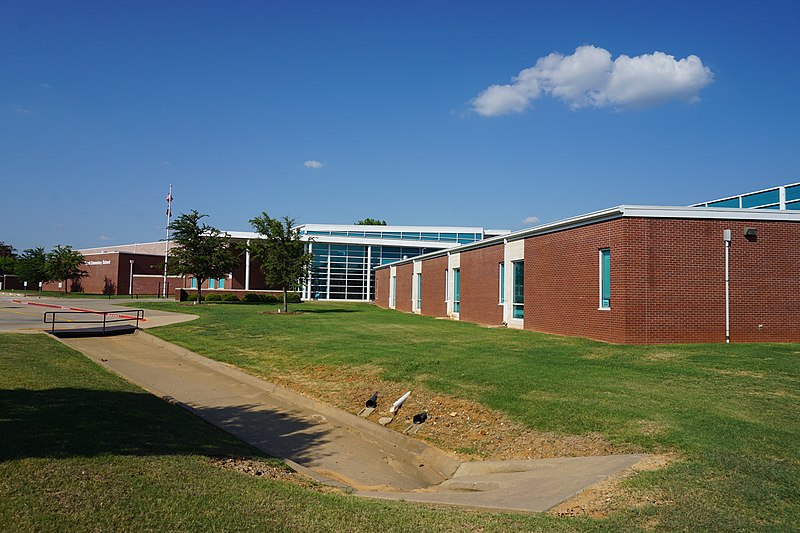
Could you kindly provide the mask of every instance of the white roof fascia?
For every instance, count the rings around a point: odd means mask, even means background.
[[[303,224],[301,227],[307,231],[376,231],[401,232],[405,231],[410,232],[445,233],[484,233],[484,228],[480,227],[429,226],[416,226],[350,225],[321,224]]]
[[[305,242],[312,241],[316,243],[343,244],[384,246],[398,246],[422,248],[451,248],[459,245],[459,243],[402,239],[387,239],[358,237],[354,237],[323,235],[300,235],[300,239]],[[261,237],[260,234],[252,232],[227,232],[231,238],[239,240],[245,240],[250,239],[255,240]]]

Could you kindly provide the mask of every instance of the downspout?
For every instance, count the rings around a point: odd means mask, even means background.
[[[724,230],[725,252],[725,342],[730,344],[730,288],[729,265],[729,254],[731,242],[731,230],[729,229]]]

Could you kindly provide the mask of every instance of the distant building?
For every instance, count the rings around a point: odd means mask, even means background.
[[[300,292],[302,299],[370,301],[374,298],[374,267],[405,258],[475,242],[482,239],[509,233],[509,230],[486,230],[480,227],[422,226],[382,226],[306,224],[298,226],[302,238],[308,242],[308,249],[314,256],[311,275]],[[84,269],[90,274],[79,281],[82,292],[98,294],[143,294],[154,295],[163,293],[163,268],[165,243],[161,241],[81,249],[85,259]],[[205,281],[202,288],[206,290],[242,293],[274,289],[266,285],[258,263],[247,253],[242,253],[239,265],[225,277]],[[167,281],[168,294],[173,295],[177,289],[197,290],[197,280],[192,278],[170,277]],[[255,232],[228,232],[234,241],[243,243],[258,237]],[[45,290],[63,290],[59,282],[46,284]]]

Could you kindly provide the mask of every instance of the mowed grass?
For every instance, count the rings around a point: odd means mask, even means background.
[[[349,495],[311,490],[289,482],[253,477],[212,465],[211,457],[239,457],[266,460],[258,451],[175,407],[105,371],[82,355],[43,335],[0,334],[0,531],[323,531],[534,531],[577,531],[593,525],[589,520],[574,521],[545,516],[481,513],[451,508],[423,506],[363,499]]]
[[[418,385],[479,402],[503,412],[532,428],[578,435],[597,431],[622,448],[675,453],[680,457],[664,470],[639,474],[628,483],[628,489],[658,504],[645,504],[600,521],[557,523],[562,527],[677,530],[800,530],[800,344],[768,344],[625,346],[505,329],[492,329],[388,311],[364,304],[302,304],[303,314],[286,316],[261,314],[265,307],[225,305],[188,306],[163,302],[146,307],[199,314],[200,320],[150,331],[156,335],[197,352],[267,377],[317,365],[381,367],[384,378],[412,387]]]

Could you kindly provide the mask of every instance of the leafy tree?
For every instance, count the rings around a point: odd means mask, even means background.
[[[0,257],[5,257],[9,256],[14,257],[15,255],[15,250],[12,245],[7,244],[0,240]]]
[[[355,225],[377,225],[386,226],[387,224],[385,220],[382,220],[370,218],[366,218],[355,222]]]
[[[208,215],[199,214],[196,210],[192,210],[187,214],[181,214],[170,224],[170,228],[173,233],[173,240],[177,245],[170,250],[169,254],[168,269],[172,274],[193,276],[197,281],[197,303],[201,303],[201,295],[202,285],[207,279],[224,277],[239,263],[231,248],[231,243],[229,235],[200,221]]]
[[[261,237],[250,242],[251,252],[259,261],[267,283],[270,287],[280,288],[283,292],[283,310],[288,312],[288,291],[301,289],[303,281],[308,277],[313,257],[312,253],[306,252],[305,243],[301,240],[299,230],[294,227],[294,220],[287,217],[280,219],[271,218],[265,211],[261,215],[250,220],[251,225]]]
[[[47,257],[43,247],[24,250],[21,255],[17,258],[15,266],[15,274],[23,281],[27,281],[37,287],[39,282],[48,280],[48,275],[45,266]]]
[[[80,268],[84,261],[84,257],[79,251],[71,249],[71,246],[64,246],[58,245],[46,255],[45,268],[46,279],[51,280],[63,280],[65,294],[68,288],[67,283],[70,280],[77,284],[82,277],[88,276],[88,272]]]
[[[0,275],[10,274],[14,274],[16,269],[16,260],[14,256],[8,255],[0,255]]]

